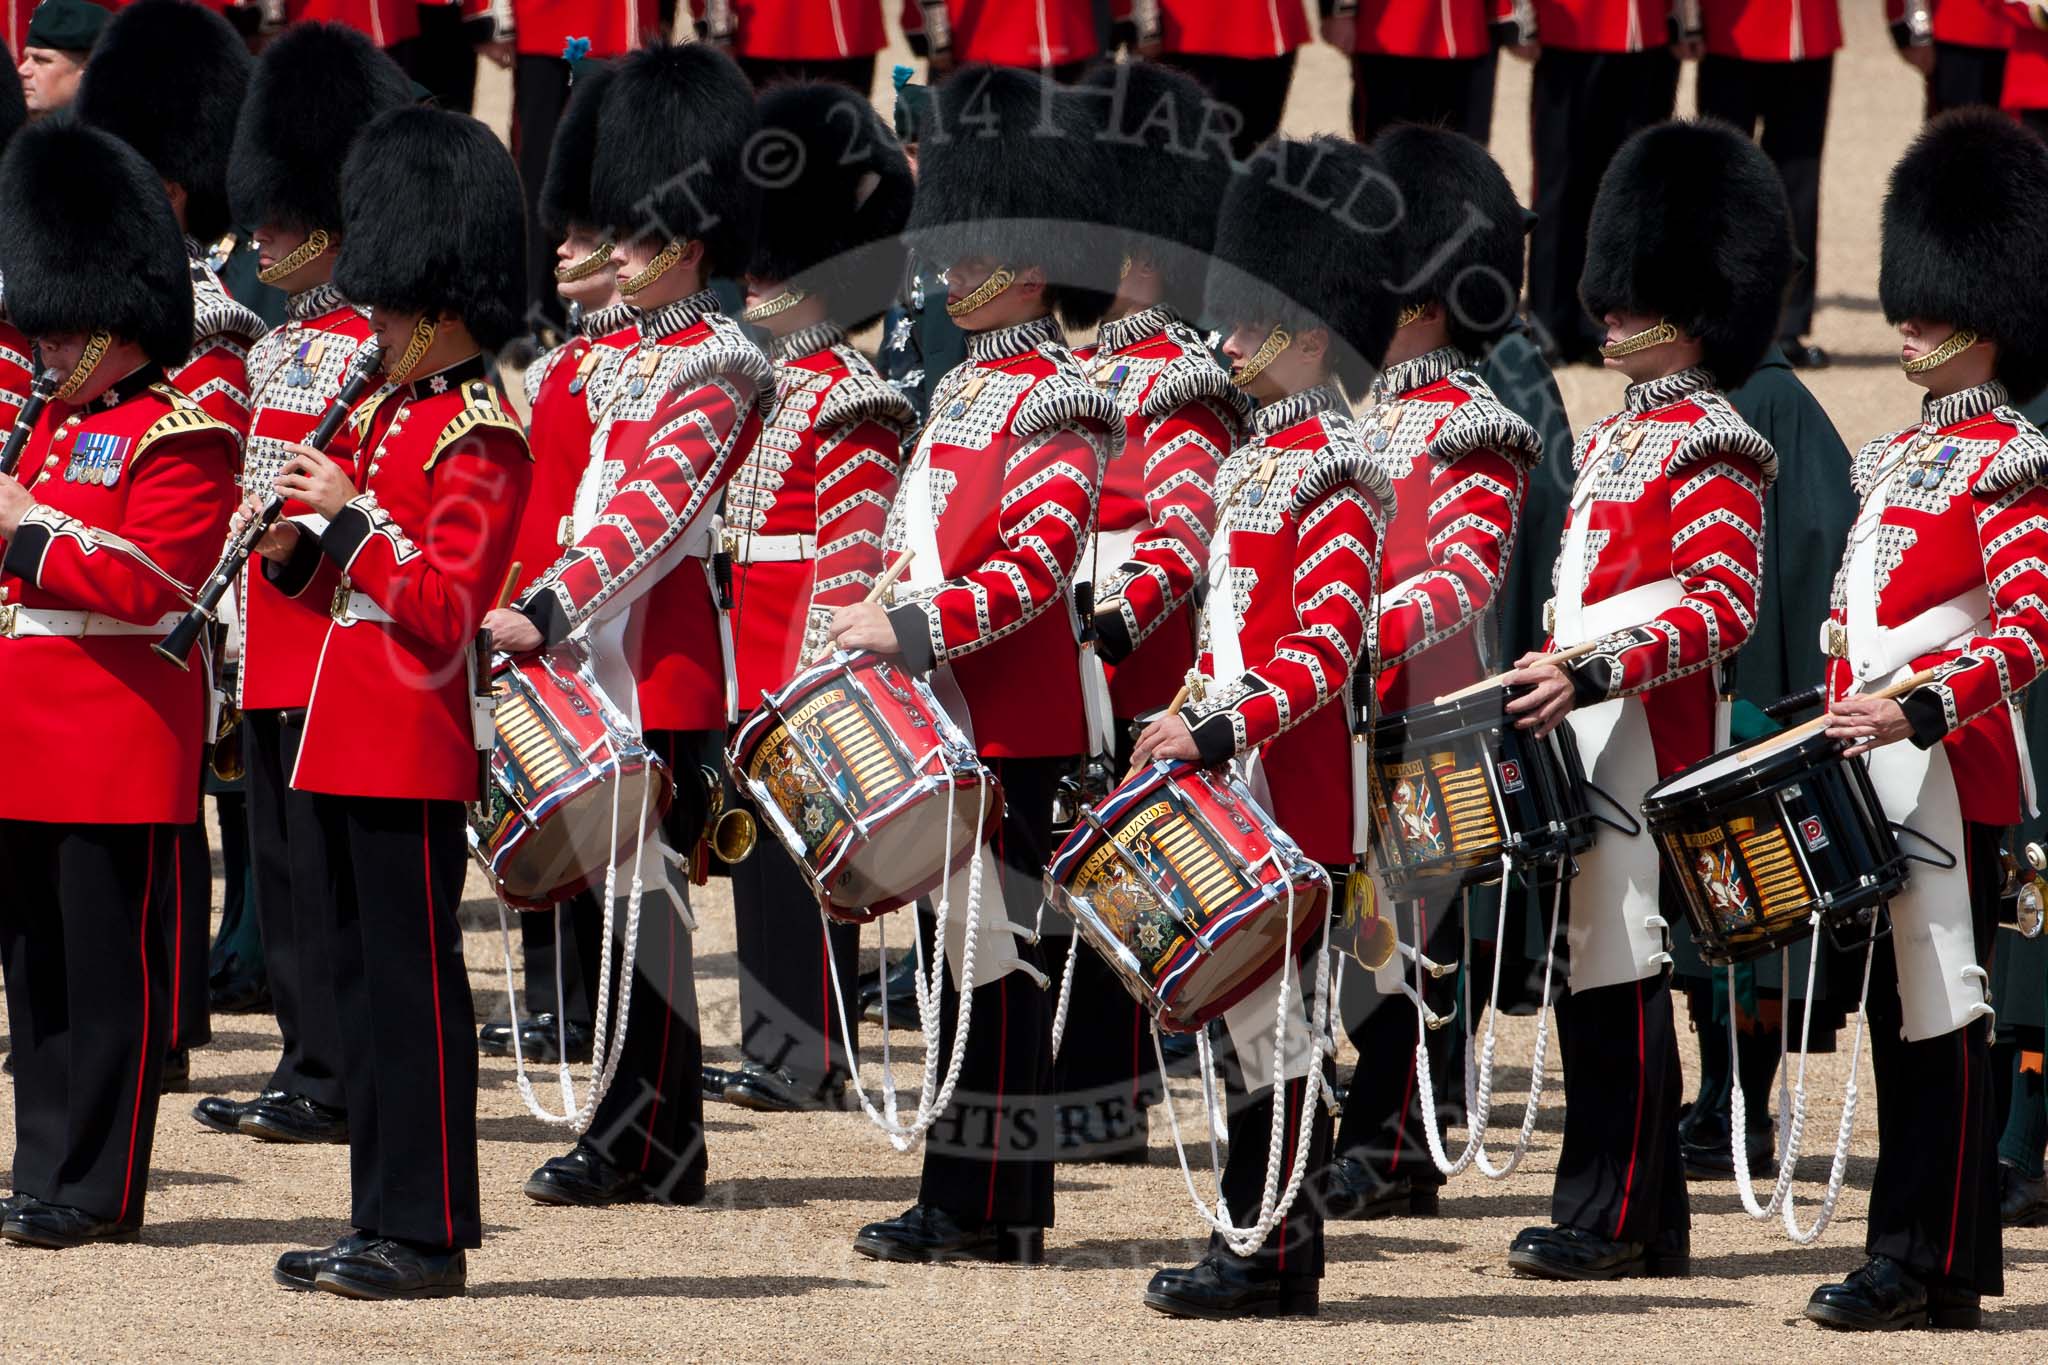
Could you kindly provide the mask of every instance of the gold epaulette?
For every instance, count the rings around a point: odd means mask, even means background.
[[[474,380],[465,385],[466,405],[441,431],[423,468],[431,469],[445,451],[469,433],[482,428],[493,428],[507,431],[519,438],[519,449],[531,459],[525,429],[515,416],[499,400],[495,389],[488,381]]]
[[[213,417],[189,397],[168,383],[156,383],[149,386],[147,391],[167,400],[171,408],[147,428],[136,444],[137,453],[148,448],[160,439],[173,435],[196,431],[215,430],[225,433],[239,443],[241,435],[234,427]]]

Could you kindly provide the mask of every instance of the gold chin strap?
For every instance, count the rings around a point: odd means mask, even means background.
[[[1428,314],[1428,304],[1412,304],[1403,308],[1398,315],[1396,321],[1397,330],[1401,329],[1420,321]]]
[[[558,265],[554,271],[554,278],[559,283],[574,283],[588,278],[596,273],[609,262],[615,249],[615,244],[608,239],[581,259],[565,265]]]
[[[957,301],[947,301],[946,312],[951,317],[963,317],[981,308],[1006,291],[1015,281],[1015,273],[1007,267],[999,267],[978,287],[970,294]]]
[[[1128,278],[1133,268],[1134,262],[1132,257],[1126,253],[1121,259],[1119,278],[1120,283]]]
[[[751,323],[759,323],[780,315],[804,301],[808,296],[806,291],[792,287],[785,287],[783,291],[743,311],[742,320]]]
[[[685,248],[682,239],[674,239],[663,247],[640,272],[620,283],[619,292],[624,297],[630,297],[644,290],[664,275],[680,260]]]
[[[56,401],[70,402],[90,379],[113,342],[111,334],[100,329],[90,334],[73,369],[54,394]]]
[[[1679,330],[1666,319],[1651,327],[1615,342],[1603,344],[1599,350],[1604,358],[1620,358],[1679,340]]]
[[[298,247],[270,266],[259,270],[257,278],[264,285],[276,285],[299,271],[327,250],[332,240],[326,230],[315,228]]]
[[[1274,327],[1256,352],[1232,373],[1232,383],[1241,388],[1246,387],[1276,359],[1292,342],[1291,334],[1284,328]]]
[[[1908,374],[1921,374],[1937,369],[1977,344],[1980,338],[1972,329],[1958,328],[1946,339],[1931,351],[1911,360],[1901,360],[1901,369]]]
[[[402,383],[408,374],[417,366],[431,348],[438,327],[432,318],[424,315],[416,323],[405,349],[387,371],[387,381],[392,384]]]

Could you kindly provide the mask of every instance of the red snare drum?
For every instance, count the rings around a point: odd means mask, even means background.
[[[490,760],[491,781],[485,802],[470,807],[469,838],[472,854],[488,873],[505,904],[521,910],[543,910],[581,891],[601,885],[609,867],[657,830],[672,800],[672,778],[665,765],[637,739],[632,726],[581,666],[581,652],[569,646],[498,664],[494,674],[496,740]]]
[[[1308,858],[1257,804],[1235,771],[1155,764],[1132,777],[1091,811],[1056,854],[1045,876],[1045,892],[1167,1030],[1191,1031],[1219,1016],[1269,979],[1320,928],[1329,909],[1330,883],[1326,869]],[[1294,919],[1291,942],[1287,932],[1289,898]]]
[[[979,762],[971,745],[943,711],[927,684],[887,660],[869,654],[843,652],[800,674],[764,702],[738,729],[728,749],[727,765],[810,881],[828,916],[859,924],[901,907],[935,888],[967,863],[996,828],[1003,808],[1000,784]]]

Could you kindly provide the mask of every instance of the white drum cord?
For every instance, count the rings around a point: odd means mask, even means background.
[[[1066,957],[1050,1035],[1050,1060],[1057,1061],[1064,1035],[1075,978],[1076,957],[1081,949],[1082,934],[1077,926],[1069,937],[1069,951]],[[1045,901],[1041,897],[1039,914],[1042,920]]]
[[[1524,1115],[1513,1148],[1503,1166],[1494,1167],[1482,1141],[1475,1153],[1475,1165],[1482,1175],[1493,1180],[1504,1180],[1516,1170],[1529,1151],[1545,1087],[1548,1043],[1552,1017],[1551,992],[1565,881],[1560,874],[1553,889],[1553,904],[1548,926],[1545,961]],[[1497,995],[1502,947],[1497,927],[1494,973],[1495,998],[1490,1002],[1485,1062],[1487,1066],[1480,1076],[1480,1086],[1490,1102],[1493,1023],[1498,1016]],[[1504,908],[1507,886],[1504,880],[1502,888]],[[1471,1047],[1468,1040],[1468,1065]]]
[[[562,1111],[550,1111],[538,1096],[524,1059],[518,993],[514,978],[508,918],[502,897],[498,906],[512,1029],[511,1034],[518,1091],[530,1112],[545,1123],[568,1127],[579,1136],[587,1131],[602,1100],[609,1091],[623,1055],[632,996],[644,889],[642,863],[647,841],[645,833],[652,783],[643,783],[637,826],[643,832],[635,841],[618,980],[617,1033],[612,1035],[613,931],[618,859],[609,860],[604,881],[599,942],[602,958],[594,1008],[592,1069],[588,1104],[579,1105],[564,1041],[558,1034],[558,1082]],[[618,783],[612,784],[611,847],[618,848],[619,812]],[[563,988],[558,951],[556,988],[558,1028],[564,1028]],[[566,917],[562,906],[556,908],[556,933],[559,946]],[[671,871],[663,858],[663,876]]]
[[[1289,988],[1297,894],[1290,888],[1287,903],[1286,936],[1277,994],[1272,1121],[1268,1141],[1268,1160],[1257,1221],[1247,1227],[1235,1224],[1220,1189],[1222,1169],[1218,1147],[1219,1130],[1226,1125],[1218,1110],[1217,1088],[1206,1030],[1197,1035],[1204,1103],[1210,1122],[1211,1165],[1218,1196],[1212,1205],[1197,1192],[1175,1108],[1169,1091],[1163,1097],[1186,1190],[1201,1220],[1240,1258],[1253,1255],[1290,1211],[1303,1184],[1315,1120],[1324,1085],[1323,1069],[1330,1005],[1329,917],[1325,915],[1317,962],[1314,1013],[1309,1032],[1310,1054],[1291,1172],[1283,1189],[1280,1176],[1286,1156],[1285,1143],[1288,1079],[1285,1074],[1288,1010],[1299,1007]],[[1152,1037],[1163,1083],[1167,1073],[1159,1027],[1155,1020]]]
[[[1807,1105],[1806,1076],[1817,964],[1821,949],[1821,914],[1812,914],[1806,999],[1802,1013],[1802,1039],[1796,1079],[1788,1096],[1785,1066],[1789,1052],[1789,1016],[1781,1014],[1780,1109],[1787,1116],[1777,1144],[1778,1174],[1769,1203],[1759,1205],[1754,1192],[1746,1142],[1746,1101],[1738,1072],[1731,1093],[1731,1152],[1735,1178],[1745,1213],[1762,1222],[1781,1212],[1786,1233],[1796,1244],[1807,1245],[1817,1240],[1833,1219],[1843,1185],[1860,1089],[1857,1078],[1866,1025],[1868,994],[1877,936],[1877,917],[1873,912],[1870,938],[1867,943],[1856,1022],[1836,1142],[1825,1192],[1811,1226],[1801,1229],[1794,1210],[1792,1184],[1802,1144]],[[1730,993],[1729,1024],[1731,1066],[1737,1054],[1737,1027],[1733,997],[1735,967],[1727,968]],[[1789,979],[1789,949],[1783,956]]]
[[[898,1151],[909,1151],[949,1107],[964,1063],[970,1031],[980,925],[983,853],[979,842],[970,863],[967,893],[967,923],[963,935],[955,1038],[950,1054],[944,1057],[944,1081],[939,1082],[942,1054],[942,976],[946,969],[944,943],[951,907],[952,875],[945,877],[935,911],[934,961],[927,961],[921,936],[913,927],[914,981],[925,1054],[916,1115],[908,1124],[901,1120],[890,1042],[886,981],[889,968],[885,928],[878,974],[882,982],[882,1107],[877,1108],[856,1071],[849,1080],[865,1114]],[[854,1038],[829,932],[826,939],[833,995],[844,1039]],[[947,777],[947,848],[953,847],[957,783]],[[985,782],[977,787],[976,832],[985,826],[988,787]],[[821,906],[821,920],[829,923]]]

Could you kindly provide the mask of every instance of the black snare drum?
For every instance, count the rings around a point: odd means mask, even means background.
[[[1880,906],[1906,884],[1906,865],[1862,762],[1842,758],[1843,742],[1818,733],[1799,740],[1727,751],[1693,765],[1652,788],[1642,803],[1646,822],[1681,893],[1692,933],[1703,960],[1717,967],[1752,960],[1805,939],[1816,909],[1828,928],[1868,924]]]
[[[1524,690],[1495,688],[1463,698],[1417,707],[1381,718],[1373,727],[1371,773],[1376,864],[1391,896],[1400,900],[1499,881],[1504,855],[1525,876],[1569,874],[1571,857],[1591,845],[1594,835],[1582,766],[1569,726],[1540,739],[1519,728],[1504,706]]]

